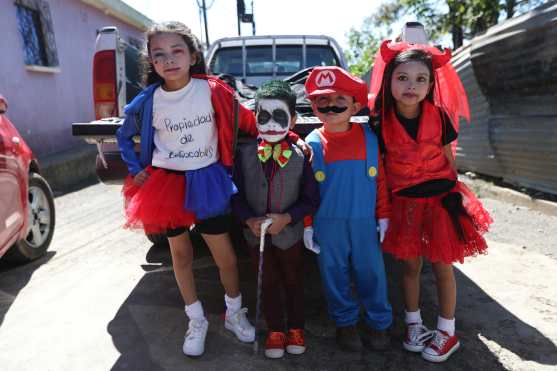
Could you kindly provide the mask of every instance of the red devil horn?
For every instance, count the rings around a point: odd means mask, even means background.
[[[444,52],[442,53],[436,53],[432,55],[432,64],[434,69],[440,68],[450,61],[452,54],[450,50],[450,49],[445,48]]]
[[[390,44],[391,40],[384,40],[381,45],[380,48],[381,56],[385,64],[388,64],[399,52],[398,50],[394,50],[389,47],[389,42]]]

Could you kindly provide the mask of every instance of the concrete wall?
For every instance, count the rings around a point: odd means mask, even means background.
[[[77,0],[44,0],[49,3],[55,37],[60,69],[59,73],[29,71],[25,68],[23,46],[23,40],[18,29],[16,10],[13,0],[1,0],[0,5],[0,80],[0,91],[9,101],[8,115],[11,120],[39,159],[49,155],[87,144],[71,136],[71,122],[86,122],[94,119],[92,92],[92,62],[97,29],[104,26],[117,26],[125,40],[130,36],[141,39],[142,31]]]

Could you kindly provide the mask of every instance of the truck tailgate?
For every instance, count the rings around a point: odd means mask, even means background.
[[[83,139],[90,143],[94,144],[100,141],[105,142],[115,141],[115,135],[117,130],[121,125],[123,121],[123,118],[110,118],[90,122],[88,123],[72,123],[72,135]],[[322,123],[316,116],[304,116],[298,115],[296,125],[293,130],[296,132],[303,138],[313,130],[313,129],[321,127]],[[364,123],[368,121],[368,116],[352,116],[352,122]]]
[[[106,119],[94,121],[86,123],[72,123],[72,135],[78,137],[85,139],[88,143],[94,143],[97,141],[110,141],[115,140],[116,131],[121,125],[124,119],[120,118],[113,118],[109,119]]]

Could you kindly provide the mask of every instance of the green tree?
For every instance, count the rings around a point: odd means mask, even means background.
[[[403,6],[400,1],[389,1],[380,5],[378,11],[365,19],[362,26],[359,30],[351,28],[348,34],[349,44],[349,49],[346,53],[347,61],[349,65],[350,72],[355,75],[361,76],[370,70],[376,53],[380,45],[381,41],[388,37],[392,32],[391,25],[393,24],[397,14],[402,14]]]
[[[348,32],[349,44],[347,59],[352,73],[362,75],[370,68],[377,49],[381,41],[392,34],[391,26],[404,16],[413,16],[418,21],[423,23],[430,39],[437,43],[443,35],[451,34],[454,49],[463,45],[464,41],[484,32],[499,21],[521,14],[544,3],[544,0],[386,0],[375,13],[365,19],[360,29],[353,28]]]
[[[392,0],[402,2],[406,11],[405,15],[413,15],[423,22],[427,29],[432,30],[432,36],[437,36],[449,33],[452,35],[453,47],[455,49],[463,45],[464,40],[472,37],[486,30],[491,26],[497,23],[502,5],[500,0]]]

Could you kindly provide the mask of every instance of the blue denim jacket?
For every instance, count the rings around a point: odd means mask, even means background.
[[[152,125],[154,91],[161,84],[152,84],[139,93],[124,109],[126,116],[122,125],[116,132],[116,136],[121,153],[122,158],[127,165],[130,174],[135,175],[151,164],[154,147],[154,129]],[[134,150],[134,144],[133,137],[139,134],[141,138],[141,149],[139,159]]]

